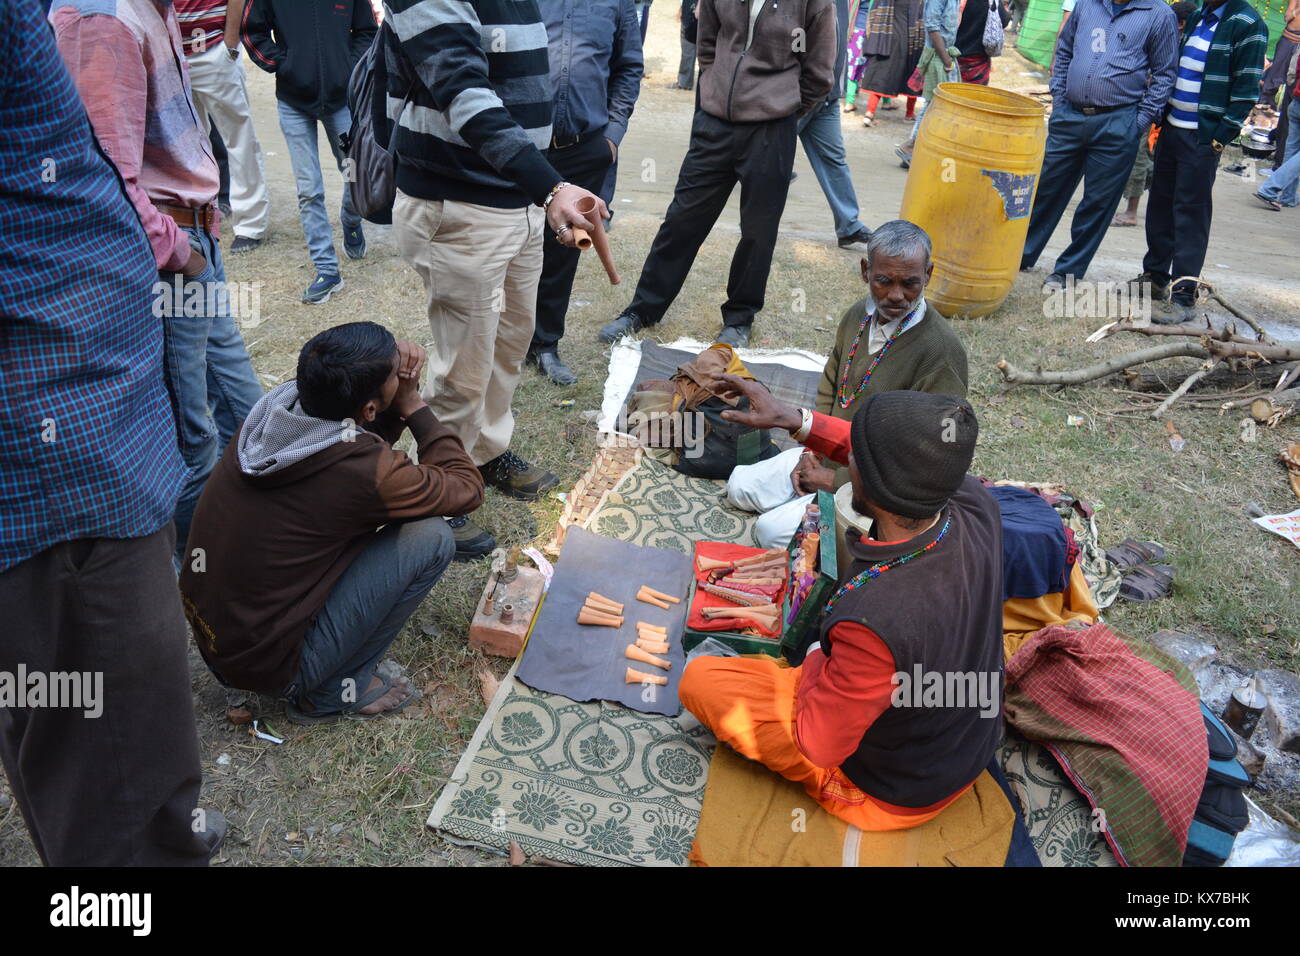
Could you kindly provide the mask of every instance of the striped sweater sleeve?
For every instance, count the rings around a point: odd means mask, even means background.
[[[1268,39],[1267,25],[1255,14],[1239,27],[1239,33],[1234,39],[1229,59],[1230,86],[1225,111],[1212,137],[1220,143],[1229,144],[1240,134],[1242,126],[1258,98],[1263,75],[1263,65]],[[1244,14],[1236,14],[1233,19],[1247,16]]]
[[[548,75],[546,26],[539,20],[535,22],[485,24],[480,20],[480,0],[388,0],[386,18],[408,63],[430,95],[435,109],[444,115],[451,134],[461,139],[499,174],[517,185],[538,205],[561,178],[508,110],[490,81],[488,55],[510,62],[511,72],[521,84],[538,75],[533,61],[540,61],[540,76]]]

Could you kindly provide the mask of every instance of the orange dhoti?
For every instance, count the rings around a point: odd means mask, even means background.
[[[845,777],[839,769],[815,767],[799,750],[795,737],[795,701],[802,668],[790,668],[772,658],[703,657],[690,661],[682,676],[678,693],[683,705],[720,740],[742,755],[803,786],[808,794],[827,812],[864,831],[900,830],[918,826],[934,818],[968,787],[935,806],[919,810],[894,806],[870,797]]]

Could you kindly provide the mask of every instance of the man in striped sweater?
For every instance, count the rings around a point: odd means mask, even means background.
[[[514,425],[511,403],[534,328],[538,284],[543,260],[542,229],[551,228],[562,245],[575,246],[574,227],[593,231],[609,210],[594,193],[563,181],[544,154],[552,139],[553,93],[548,66],[548,34],[536,0],[386,0],[384,22],[393,149],[397,156],[393,232],[403,255],[424,281],[434,345],[429,351],[425,398],[439,420],[454,429],[487,483],[517,499],[535,500],[557,484],[556,476],[519,458],[510,448]],[[451,520],[460,560],[482,555],[496,547],[492,537],[460,517]],[[596,205],[590,218],[578,212],[578,202],[589,199]]]
[[[1155,323],[1174,324],[1195,319],[1196,284],[1191,280],[1171,281],[1200,276],[1206,253],[1212,215],[1212,191],[1221,151],[1240,134],[1241,126],[1258,98],[1268,34],[1261,16],[1246,0],[1209,0],[1185,25],[1177,79],[1154,156],[1153,178],[1146,221],[1147,251],[1139,280],[1150,285],[1153,299],[1172,300],[1172,311],[1152,315]]]

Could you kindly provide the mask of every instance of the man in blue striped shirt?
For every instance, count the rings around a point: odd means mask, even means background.
[[[1208,0],[1186,25],[1176,84],[1154,156],[1154,170],[1146,223],[1147,251],[1139,281],[1149,285],[1156,300],[1168,299],[1172,290],[1172,310],[1153,314],[1156,323],[1174,324],[1195,319],[1196,282],[1204,264],[1212,216],[1212,191],[1221,151],[1239,135],[1241,126],[1259,96],[1268,31],[1258,13],[1244,0]]]
[[[173,513],[186,478],[164,371],[164,324],[153,311],[156,258],[116,168],[99,148],[80,98],[36,0],[0,0],[0,184],[0,542],[0,606],[5,613],[0,648],[0,759],[39,856],[53,866],[205,865],[225,828],[221,814],[196,810],[201,778],[186,647],[187,637],[173,565]]]
[[[1174,84],[1177,42],[1177,18],[1164,0],[1080,0],[1060,33],[1051,81],[1053,101],[1046,151],[1021,264],[1022,271],[1033,266],[1043,251],[1082,178],[1085,186],[1071,225],[1071,241],[1057,261],[1044,285],[1064,286],[1066,277],[1082,278],[1101,243],[1128,178],[1141,138],[1160,114]]]

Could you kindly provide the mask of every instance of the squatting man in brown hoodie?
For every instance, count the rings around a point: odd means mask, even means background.
[[[440,423],[418,392],[426,351],[372,322],[355,322],[325,330],[306,343],[299,356],[296,379],[271,390],[256,405],[215,468],[196,509],[180,583],[186,609],[202,656],[223,685],[286,698],[290,720],[310,724],[352,713],[369,716],[398,711],[416,696],[405,680],[377,674],[377,666],[403,626],[445,570],[455,553],[453,534],[443,517],[470,513],[483,502],[484,480],[453,430]],[[418,462],[392,447],[408,427],[414,437]]]

